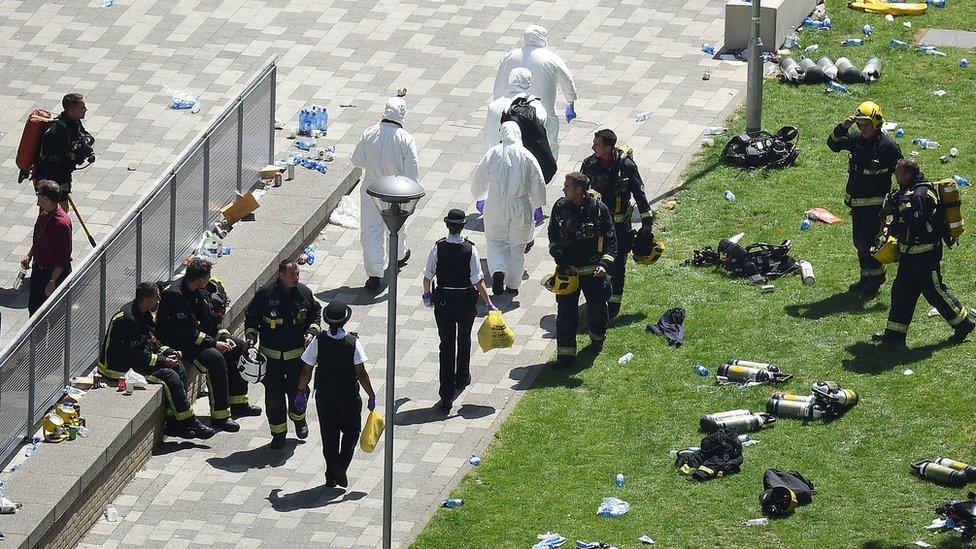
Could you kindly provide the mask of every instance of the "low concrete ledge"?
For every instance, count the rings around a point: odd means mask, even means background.
[[[88,437],[55,444],[41,443],[33,456],[26,460],[8,481],[5,496],[24,506],[15,514],[0,517],[0,531],[5,534],[4,547],[74,547],[101,515],[105,508],[142,467],[162,437],[165,408],[161,387],[150,384],[147,390],[138,390],[129,396],[122,396],[113,387],[90,391],[81,400],[82,415],[91,431]],[[234,251],[215,262],[215,274],[220,277],[233,301],[227,315],[227,324],[233,332],[242,324],[245,308],[258,287],[269,281],[277,270],[277,264],[316,238],[343,196],[349,193],[360,180],[362,171],[341,160],[335,160],[326,176],[298,167],[295,179],[269,191],[260,200],[254,221],[238,223],[225,241]],[[189,368],[191,391],[194,395],[202,378]]]
[[[776,51],[783,43],[791,26],[796,27],[800,26],[805,18],[816,8],[817,0],[762,0],[760,7],[760,34],[765,50]],[[725,10],[725,32],[723,49],[733,51],[748,47],[751,36],[751,20],[752,2],[745,0],[728,0]]]

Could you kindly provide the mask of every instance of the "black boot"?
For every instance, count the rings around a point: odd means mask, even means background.
[[[618,316],[621,308],[621,303],[612,302],[608,304],[608,319],[612,319]]]
[[[260,407],[248,404],[231,405],[231,414],[233,418],[244,417],[259,416],[263,413]]]
[[[853,283],[848,286],[848,291],[852,292],[859,293],[867,280],[867,277],[861,277],[859,280]]]
[[[280,433],[273,433],[271,441],[269,447],[274,450],[280,450],[284,448],[286,441],[286,432]]]
[[[382,278],[375,276],[370,276],[367,280],[364,285],[365,289],[370,290],[368,291],[376,292],[380,290],[382,285]]]
[[[348,487],[349,482],[345,470],[335,473],[335,480],[338,485],[343,488]]]
[[[211,424],[214,429],[222,431],[231,432],[236,432],[240,431],[240,426],[233,418],[229,417],[224,419],[211,419]]]
[[[961,343],[965,341],[967,337],[976,327],[976,323],[971,318],[967,318],[964,322],[955,327],[954,334],[950,337],[950,341],[957,343]]]
[[[178,428],[176,436],[186,439],[191,439],[195,438],[202,439],[208,439],[212,437],[216,434],[215,430],[203,424],[195,418],[191,418]]]
[[[871,338],[872,341],[878,343],[894,345],[906,345],[906,334],[886,330],[874,333]]]
[[[868,278],[861,288],[860,291],[861,296],[865,298],[872,298],[878,295],[886,279],[887,278],[883,275]]]
[[[505,286],[504,284],[505,274],[501,271],[493,273],[492,278],[492,291],[493,295],[498,296],[502,295],[505,291]]]
[[[557,358],[553,367],[556,369],[563,369],[571,367],[575,362],[575,357],[570,356],[566,355],[561,355],[557,357]]]
[[[307,421],[303,419],[299,421],[295,421],[296,436],[300,439],[306,439],[309,434],[309,430],[307,425]]]

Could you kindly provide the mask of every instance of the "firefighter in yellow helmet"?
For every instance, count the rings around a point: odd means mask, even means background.
[[[903,157],[900,147],[896,142],[881,131],[884,119],[881,107],[875,102],[865,101],[849,116],[834,128],[827,140],[828,147],[835,152],[845,150],[849,153],[848,176],[845,198],[845,203],[851,210],[853,241],[858,257],[860,276],[858,281],[850,285],[849,290],[868,298],[876,296],[885,280],[885,267],[871,255],[871,247],[880,232],[883,223],[882,206],[886,196],[890,191],[896,162]],[[849,131],[856,124],[857,130]]]
[[[613,264],[617,251],[617,243],[613,220],[609,210],[595,195],[589,193],[589,178],[581,173],[573,172],[565,177],[564,196],[554,203],[548,230],[550,253],[557,265],[557,272],[563,276],[556,276],[552,290],[556,293],[557,311],[556,329],[557,335],[557,368],[567,367],[575,363],[579,296],[582,291],[586,299],[588,319],[592,350],[599,352],[603,348],[608,320],[608,302],[612,289],[608,272]]]
[[[897,162],[895,173],[899,188],[889,199],[887,208],[892,216],[891,234],[897,238],[899,259],[897,273],[891,288],[891,306],[886,329],[873,335],[873,341],[890,344],[904,344],[909,326],[919,297],[924,296],[927,302],[935,308],[954,330],[951,341],[962,342],[976,327],[968,309],[949,291],[942,278],[941,263],[944,241],[953,243],[946,220],[939,208],[939,195],[932,183],[927,181],[915,159],[902,159]]]

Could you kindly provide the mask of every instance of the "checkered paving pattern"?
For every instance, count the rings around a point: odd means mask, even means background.
[[[407,226],[413,258],[400,277],[396,412],[384,410],[386,295],[369,296],[358,290],[364,280],[358,231],[329,226],[319,239],[318,263],[304,270],[303,278],[323,301],[341,297],[354,305],[350,329],[359,332],[370,359],[367,366],[381,401],[378,411],[397,420],[394,538],[403,546],[418,533],[439,502],[468,469],[467,457],[483,449],[526,385],[526,376],[553,351],[553,298],[534,283],[524,284],[518,298],[498,301],[518,338],[515,348],[484,353],[476,349],[472,361],[473,381],[447,419],[437,412],[437,337],[431,311],[420,306],[420,272],[427,249],[445,232],[440,220],[452,206],[471,210],[467,177],[483,153],[481,131],[497,64],[530,23],[548,27],[551,48],[567,60],[581,95],[575,106],[580,118],[562,127],[560,169],[568,172],[588,154],[593,130],[609,126],[632,148],[651,196],[674,184],[705,127],[717,124],[744,93],[745,68],[709,59],[697,50],[700,42],[722,40],[722,0],[662,0],[649,4],[637,0],[441,2],[357,1],[126,0],[104,9],[100,0],[43,3],[1,0],[0,33],[10,37],[0,51],[0,149],[4,173],[15,174],[13,159],[26,111],[36,106],[55,107],[62,94],[77,89],[88,96],[88,127],[96,137],[97,164],[74,177],[75,200],[97,235],[104,235],[179,152],[271,54],[279,54],[278,114],[289,121],[303,104],[326,104],[331,114],[329,140],[338,144],[338,156],[349,155],[362,129],[378,120],[386,98],[400,87],[408,88],[406,128],[416,137],[426,198]],[[264,418],[246,418],[239,434],[221,434],[203,444],[167,440],[115,502],[123,518],[117,523],[98,522],[80,547],[185,547],[191,545],[377,547],[382,531],[382,449],[354,458],[348,491],[327,490],[314,406],[309,415],[312,434],[307,441],[290,440],[285,452],[267,450],[270,435]],[[10,177],[0,187],[4,225],[0,229],[0,288],[15,277],[17,260],[27,249],[34,214],[33,197]],[[168,88],[188,88],[202,98],[203,112],[169,111]],[[525,266],[534,281],[552,268],[542,230]],[[4,316],[15,319],[25,297],[0,296]],[[469,234],[484,255],[484,239],[475,222]],[[79,261],[88,246],[79,231],[75,244]],[[635,112],[652,112],[648,121],[634,123]],[[263,388],[253,387],[250,397],[261,404]],[[558,185],[549,186],[550,205],[559,195]],[[277,149],[282,154],[291,142],[279,138]],[[17,322],[8,320],[2,328],[9,335]],[[205,398],[196,404],[198,413],[206,415]],[[137,171],[125,170],[132,160],[140,163]]]

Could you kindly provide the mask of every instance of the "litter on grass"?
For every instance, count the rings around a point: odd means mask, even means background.
[[[556,533],[547,532],[547,533],[538,535],[537,538],[539,542],[533,545],[532,549],[553,549],[562,546],[568,539]]]
[[[630,505],[628,502],[612,497],[608,497],[603,499],[603,500],[597,511],[597,515],[604,517],[619,517],[630,511]]]

